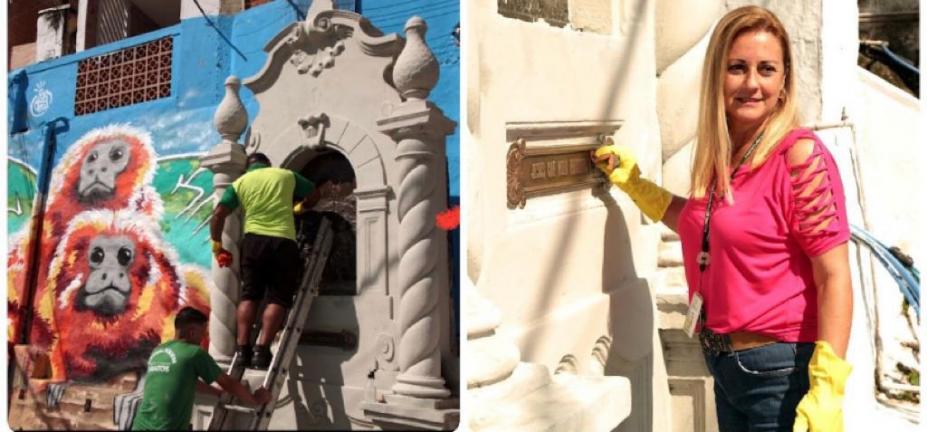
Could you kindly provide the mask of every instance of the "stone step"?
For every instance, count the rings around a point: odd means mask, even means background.
[[[668,267],[660,268],[657,273],[658,276],[655,281],[655,293],[668,292],[675,292],[679,290],[685,292],[689,288],[685,276],[685,269],[681,267]]]
[[[613,430],[630,414],[631,404],[630,382],[627,378],[614,376],[598,377],[561,374],[550,377],[548,369],[540,364],[520,363],[509,378],[500,383],[482,388],[467,390],[470,400],[469,429],[475,431],[516,431]],[[603,415],[603,407],[607,407],[607,415]]]
[[[662,330],[682,330],[688,306],[688,292],[687,288],[681,287],[672,289],[664,289],[657,292],[656,299],[658,314],[658,328]]]
[[[679,241],[662,241],[658,247],[658,267],[679,267],[683,265],[683,258],[681,244]]]
[[[678,234],[668,228],[664,225],[661,225],[661,240],[664,242],[677,242],[680,240]]]

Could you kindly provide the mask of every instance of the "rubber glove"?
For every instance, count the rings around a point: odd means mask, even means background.
[[[608,176],[609,181],[627,193],[644,214],[654,221],[661,221],[672,199],[671,193],[650,181],[640,177],[641,173],[631,149],[626,146],[614,144],[612,138],[608,137],[603,141],[607,144],[594,151],[594,158],[596,162],[596,166]],[[617,158],[617,164],[611,170],[608,162],[600,160],[608,156],[613,156]]]
[[[219,267],[226,267],[230,266],[233,260],[233,257],[231,253],[223,248],[221,242],[213,241],[212,244],[212,252],[215,257]]]
[[[828,342],[824,341],[818,341],[808,367],[810,388],[808,392],[800,402],[796,410],[796,417],[793,432],[843,432],[843,414],[842,405],[846,380],[852,369],[851,365],[836,355]]]

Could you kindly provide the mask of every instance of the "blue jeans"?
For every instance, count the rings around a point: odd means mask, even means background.
[[[792,431],[796,407],[809,388],[808,365],[814,349],[814,343],[790,343],[781,342],[734,352],[721,353],[716,356],[704,354],[708,369],[714,378],[716,411],[720,432],[739,432]]]

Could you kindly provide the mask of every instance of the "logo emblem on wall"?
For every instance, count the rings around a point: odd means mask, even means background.
[[[33,117],[38,117],[43,115],[47,112],[51,105],[53,100],[53,95],[51,91],[46,88],[46,81],[41,81],[36,84],[36,86],[34,90],[35,94],[32,98],[30,104],[30,112]]]

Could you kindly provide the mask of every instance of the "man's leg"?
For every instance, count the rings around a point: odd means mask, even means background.
[[[237,321],[237,345],[242,346],[250,344],[250,331],[255,321],[256,314],[258,303],[252,300],[242,300],[238,306],[236,315]]]
[[[242,242],[240,258],[241,286],[240,301],[236,311],[237,334],[236,339],[237,347],[236,351],[243,367],[252,367],[253,350],[251,344],[251,330],[254,324],[260,301],[264,295],[264,287],[265,273],[262,267],[261,257],[265,250],[265,244],[260,237],[249,233],[245,235]]]
[[[269,367],[272,359],[272,354],[270,350],[270,346],[281,327],[287,315],[287,309],[281,305],[276,303],[268,303],[265,308],[262,318],[263,328],[254,347],[254,353],[253,360],[251,364],[252,368],[264,370]]]
[[[272,343],[275,336],[282,326],[287,314],[287,309],[278,304],[272,303],[268,303],[264,311],[262,318],[262,332],[259,337],[256,345],[268,346]]]
[[[275,239],[273,267],[270,271],[268,280],[267,297],[268,302],[262,317],[263,330],[255,346],[255,355],[252,367],[259,369],[267,369],[272,357],[269,348],[279,330],[281,329],[286,319],[288,310],[293,306],[293,298],[299,279],[301,262],[295,241],[287,239]]]

